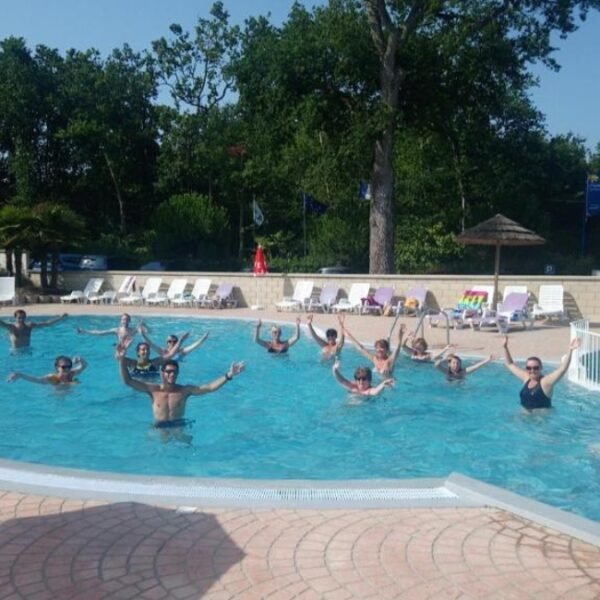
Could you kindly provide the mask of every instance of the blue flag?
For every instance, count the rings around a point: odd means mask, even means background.
[[[596,216],[600,216],[600,182],[598,177],[594,175],[589,175],[588,177],[586,189],[586,217]]]
[[[370,201],[372,196],[371,195],[371,186],[370,182],[361,180],[359,184],[359,189],[358,196],[361,200]]]
[[[328,207],[324,204],[318,201],[313,197],[307,193],[303,193],[303,201],[304,211],[312,213],[318,215],[324,214],[327,210]]]

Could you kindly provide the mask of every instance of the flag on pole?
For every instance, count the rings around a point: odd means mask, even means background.
[[[370,201],[372,196],[371,193],[371,186],[370,182],[361,180],[359,184],[359,188],[358,197],[362,200],[366,201]]]
[[[328,206],[318,201],[312,196],[306,193],[302,193],[303,201],[304,211],[312,213],[318,215],[324,214],[327,210]]]
[[[264,216],[258,204],[254,199],[253,201],[253,219],[256,226],[259,227],[264,223]]]

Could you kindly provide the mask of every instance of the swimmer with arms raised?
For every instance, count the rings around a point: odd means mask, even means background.
[[[555,385],[564,375],[567,371],[571,361],[573,351],[580,346],[580,341],[577,337],[570,341],[567,355],[563,359],[558,367],[548,375],[543,375],[543,367],[541,359],[534,356],[527,358],[525,369],[521,369],[514,363],[508,346],[509,338],[505,335],[503,345],[505,356],[505,365],[511,373],[521,380],[524,385],[520,392],[521,405],[528,410],[552,407],[551,399]]]
[[[8,378],[8,382],[13,382],[18,379],[22,379],[28,382],[58,386],[71,385],[79,382],[74,378],[83,372],[88,366],[87,362],[81,357],[73,357],[73,359],[67,356],[61,355],[55,359],[54,365],[56,372],[44,376],[38,377],[19,372],[12,372]]]
[[[30,346],[31,338],[31,334],[34,328],[38,328],[49,327],[68,317],[66,313],[50,320],[39,322],[26,322],[27,316],[25,309],[17,309],[14,313],[15,324],[7,323],[0,319],[0,326],[8,331],[12,347],[16,349],[26,348]]]
[[[396,381],[392,378],[385,379],[376,386],[372,388],[372,372],[370,368],[366,367],[360,367],[355,370],[354,377],[354,382],[350,381],[340,373],[340,363],[337,358],[332,368],[333,374],[337,381],[351,393],[366,396],[377,396],[387,387],[392,387]]]
[[[388,376],[392,374],[394,367],[402,346],[402,340],[406,325],[402,324],[398,330],[398,340],[397,345],[394,351],[390,354],[390,345],[387,339],[380,339],[374,342],[375,353],[370,352],[355,336],[342,325],[344,331],[352,340],[362,354],[373,362],[374,370],[378,373],[384,376]]]
[[[146,342],[137,343],[136,350],[137,359],[124,358],[125,363],[131,374],[136,377],[158,376],[160,367],[166,360],[174,358],[179,351],[180,345],[189,335],[187,333],[182,335],[181,339],[175,344],[164,354],[151,359],[150,356],[150,344]]]
[[[462,359],[458,356],[454,354],[448,354],[447,357],[440,357],[435,361],[434,366],[440,371],[445,374],[448,380],[451,381],[463,380],[468,375],[474,372],[495,359],[495,355],[492,354],[488,357],[476,363],[465,368],[462,364]],[[446,349],[451,347],[449,345]]]
[[[339,339],[336,329],[332,328],[327,329],[325,333],[326,338],[324,339],[317,334],[312,324],[313,318],[313,314],[308,314],[307,317],[308,328],[311,335],[315,341],[322,349],[322,359],[331,359],[339,356],[345,342],[345,338],[343,328],[344,319],[345,315],[339,315],[338,320],[341,326],[342,333]]]
[[[133,339],[138,331],[141,331],[145,326],[143,322],[141,322],[135,327],[131,326],[131,316],[125,312],[120,318],[120,322],[118,327],[111,328],[104,330],[87,330],[80,327],[77,328],[77,332],[81,334],[95,335],[97,336],[116,335],[119,343],[121,343],[128,339]]]
[[[180,360],[201,346],[208,337],[208,333],[205,334],[199,339],[185,347],[180,346],[181,342],[189,336],[189,333],[186,333],[181,336],[181,341],[175,333],[168,336],[166,342],[166,346],[164,349],[151,340],[147,334],[148,332],[147,328],[144,325],[140,330],[143,337],[153,350],[157,352],[162,356],[166,358],[173,358],[177,357]],[[178,349],[175,353],[176,356],[173,355],[173,348],[177,345]]]
[[[125,353],[131,341],[127,341],[117,347],[121,376],[125,384],[134,389],[148,394],[151,399],[156,428],[175,428],[185,426],[185,416],[186,402],[190,396],[203,395],[218,390],[242,372],[245,366],[243,362],[233,362],[224,375],[209,383],[202,385],[181,385],[176,382],[179,372],[178,362],[172,359],[166,360],[162,366],[162,383],[151,383],[131,378],[125,359]]]
[[[259,319],[256,326],[255,335],[255,342],[266,348],[269,353],[278,354],[282,354],[287,353],[288,349],[300,339],[300,324],[301,320],[299,316],[296,320],[296,330],[295,335],[288,340],[282,340],[281,335],[282,331],[280,326],[276,325],[272,326],[271,331],[272,338],[269,342],[260,338],[260,331],[262,324],[262,320]]]

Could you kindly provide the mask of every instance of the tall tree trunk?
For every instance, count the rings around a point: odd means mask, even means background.
[[[106,151],[103,151],[103,155],[109,171],[112,180],[114,185],[119,209],[120,228],[120,232],[123,236],[126,232],[126,228],[124,210],[124,206],[119,184],[118,183],[116,176],[113,170],[111,162]]]

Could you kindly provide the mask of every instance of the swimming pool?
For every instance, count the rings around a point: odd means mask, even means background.
[[[168,334],[191,328],[193,340],[207,331],[211,334],[205,345],[182,361],[179,383],[204,383],[222,375],[233,360],[246,360],[246,372],[215,393],[189,399],[186,416],[194,422],[187,430],[188,442],[172,440],[166,444],[160,431],[153,429],[149,397],[122,385],[113,355],[115,338],[77,335],[73,327],[101,329],[117,326],[118,316],[73,317],[48,329],[34,332],[31,354],[10,355],[8,341],[4,339],[6,358],[0,374],[4,379],[12,369],[38,375],[51,372],[56,354],[83,355],[90,364],[79,385],[66,394],[49,387],[20,381],[0,386],[3,414],[0,426],[0,457],[67,467],[140,474],[267,479],[352,479],[442,477],[457,471],[599,521],[600,421],[591,393],[562,381],[555,391],[555,409],[545,414],[525,414],[518,404],[518,383],[500,364],[486,367],[464,383],[450,384],[430,366],[399,358],[396,387],[373,400],[356,402],[332,378],[330,364],[319,363],[319,347],[305,335],[287,356],[273,356],[252,342],[254,323],[245,321],[146,317],[155,340],[162,343]],[[365,360],[348,345],[343,353],[342,372],[348,375]],[[292,327],[284,324],[284,339],[292,333]]]

